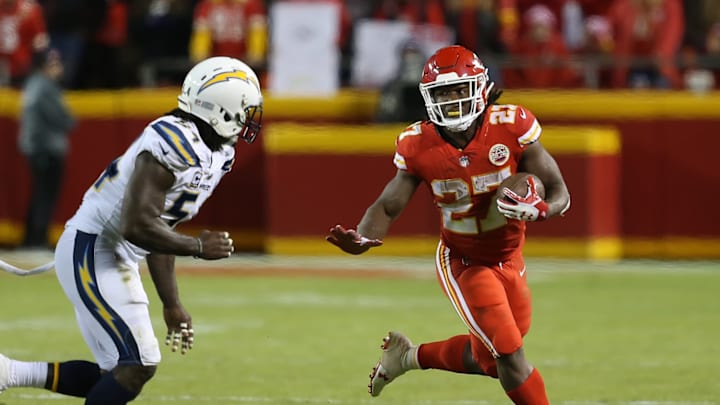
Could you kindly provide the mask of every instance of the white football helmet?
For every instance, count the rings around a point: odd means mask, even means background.
[[[198,63],[189,71],[184,80],[181,93],[178,97],[178,107],[182,110],[198,117],[209,124],[222,137],[235,140],[239,137],[248,143],[252,143],[257,135],[261,125],[263,99],[258,78],[249,66],[237,59],[223,56],[207,58]]]
[[[489,79],[486,68],[476,54],[463,47],[455,45],[442,48],[429,58],[425,65],[419,87],[424,100],[429,119],[437,125],[447,128],[452,131],[465,131],[484,111],[487,105],[489,93],[493,86]],[[434,91],[439,87],[456,85],[466,83],[469,87],[469,97],[446,101],[435,100]],[[459,111],[452,113],[448,112],[449,107],[458,106]],[[469,104],[469,111],[465,112],[464,107]]]

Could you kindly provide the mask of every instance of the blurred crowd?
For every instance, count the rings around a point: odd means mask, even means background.
[[[30,73],[33,54],[50,48],[59,51],[65,66],[64,87],[72,89],[109,89],[145,86],[176,85],[194,62],[211,55],[230,55],[246,61],[262,75],[267,74],[271,46],[272,6],[276,3],[332,3],[340,14],[337,43],[341,56],[340,81],[343,86],[350,86],[349,69],[354,54],[353,39],[357,22],[362,20],[403,21],[414,24],[443,26],[453,31],[455,42],[474,50],[491,69],[491,77],[505,88],[714,88],[720,71],[720,0],[258,0],[0,0],[0,85],[19,87]]]

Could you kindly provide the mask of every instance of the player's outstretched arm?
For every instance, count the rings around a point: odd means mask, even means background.
[[[346,229],[339,225],[330,229],[330,233],[326,239],[347,253],[360,254],[371,248],[382,244],[382,239],[387,233],[392,223],[400,214],[411,198],[420,183],[420,179],[402,170],[398,170],[396,175],[386,186],[376,201],[368,207],[356,230],[352,229]]]
[[[129,241],[138,246],[151,252],[185,256],[195,256],[205,259],[217,259],[229,257],[233,251],[232,242],[227,232],[203,231],[197,238],[175,232],[161,217],[164,211],[166,193],[173,186],[175,178],[172,172],[162,165],[148,152],[143,152],[136,158],[135,167],[130,179],[125,195],[120,224],[122,235]]]
[[[146,258],[148,269],[159,297],[163,305],[163,313],[167,328],[166,345],[170,345],[174,353],[179,347],[183,355],[193,347],[194,339],[194,333],[192,325],[192,319],[181,303],[179,295],[175,273],[175,256],[166,254],[150,253]]]

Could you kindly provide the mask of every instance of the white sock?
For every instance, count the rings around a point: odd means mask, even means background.
[[[9,387],[33,387],[44,388],[47,379],[48,365],[46,362],[27,362],[14,360],[10,360],[10,376]]]
[[[403,369],[407,370],[418,369],[420,368],[419,363],[417,357],[418,350],[418,346],[412,346],[401,358],[401,362]]]

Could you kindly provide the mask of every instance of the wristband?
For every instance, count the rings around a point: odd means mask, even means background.
[[[203,245],[202,240],[198,237],[194,239],[196,239],[198,247],[198,253],[193,257],[199,257],[203,252]]]

